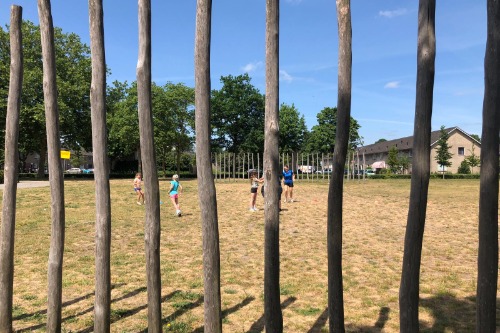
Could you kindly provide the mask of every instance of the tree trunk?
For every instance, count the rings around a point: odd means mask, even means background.
[[[153,137],[153,126],[151,100],[151,0],[139,0],[139,55],[137,67],[137,82],[139,122],[142,169],[144,174],[145,196],[146,207],[145,240],[148,307],[148,332],[162,333],[161,302],[160,246],[160,204],[159,187],[156,164],[155,151]]]
[[[492,0],[487,1],[487,41],[485,59],[485,86],[483,108],[483,113],[480,185],[479,214],[479,239],[478,262],[476,322],[476,332],[496,332],[496,312],[498,269],[498,207],[499,191],[498,187],[499,177],[499,156],[498,152],[499,142],[500,111],[500,96],[498,90],[500,83],[500,2]]]
[[[16,200],[18,171],[18,154],[19,120],[22,88],[23,72],[22,29],[22,7],[18,6],[12,5],[10,18],[11,22],[10,29],[10,71],[9,92],[7,106],[5,141],[4,170],[4,180],[3,203],[0,245],[0,332],[12,332],[13,283],[14,277],[14,255]]]
[[[419,281],[422,245],[426,214],[428,190],[430,171],[430,138],[433,94],[435,53],[436,49],[435,40],[435,0],[420,0],[419,7],[418,30],[417,72],[415,118],[414,128],[413,169],[411,180],[411,187],[405,239],[402,273],[399,295],[400,307],[400,332],[419,332],[418,314],[419,298]]]
[[[109,175],[109,164],[107,154],[106,105],[106,71],[104,37],[103,13],[102,0],[89,0],[89,12],[92,67],[92,79],[90,95],[91,103],[91,108],[93,156],[96,204],[95,247],[95,293],[94,316],[94,333],[110,332],[111,275],[110,268],[111,226],[111,209]]]
[[[343,190],[344,170],[348,148],[351,105],[352,52],[352,36],[351,19],[350,0],[336,0],[337,9],[339,52],[338,86],[337,127],[333,157],[333,164],[332,177],[329,187],[327,221],[328,276],[328,294],[329,328],[330,332],[345,332],[344,317],[342,264],[342,232]]]
[[[61,332],[62,280],[62,276],[65,230],[64,189],[63,173],[60,161],[60,149],[59,114],[57,102],[57,94],[54,37],[50,0],[38,0],[38,6],[42,47],[43,71],[43,83],[47,138],[49,175],[51,194],[51,216],[52,220],[51,235],[48,269],[48,292],[47,325],[47,332]]]
[[[42,179],[45,177],[45,166],[47,149],[46,145],[47,143],[45,140],[40,148],[39,155],[37,178]]]
[[[280,272],[279,249],[279,195],[278,191],[279,183],[279,67],[279,0],[266,0],[266,85],[265,108],[265,131],[264,164],[263,171],[265,179],[264,187],[265,195],[265,240],[264,295],[265,325],[267,333],[283,332],[283,320],[280,301],[280,289],[279,282]]]
[[[210,96],[211,92],[210,71],[211,14],[212,0],[197,0],[195,51],[195,114],[196,136],[196,158],[198,181],[198,193],[201,212],[203,243],[204,289],[204,331],[208,333],[217,333],[222,332],[221,302],[220,287],[220,257],[218,224],[216,191],[212,172],[210,156],[210,140],[211,136],[210,121]]]

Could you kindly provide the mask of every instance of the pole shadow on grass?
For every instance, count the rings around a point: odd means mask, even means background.
[[[232,307],[222,311],[222,315],[221,313],[222,318],[224,318],[230,314],[235,312],[247,305],[251,302],[255,300],[255,298],[253,297],[246,297],[242,302]],[[204,326],[200,326],[191,333],[203,333],[204,331]]]
[[[347,325],[350,331],[358,332],[371,333],[381,333],[385,325],[389,318],[390,308],[386,307],[382,307],[379,312],[379,315],[377,320],[373,326],[364,326],[358,327]],[[307,333],[320,333],[323,328],[326,324],[328,320],[328,307],[323,312],[318,318],[311,328]]]
[[[68,301],[62,303],[62,308],[75,304],[81,301],[89,298],[93,296],[94,296],[95,292],[92,292],[85,295],[76,298],[72,300]],[[27,314],[22,314],[14,317],[12,321],[21,320],[30,317],[36,317],[41,315],[45,315],[47,313],[47,309],[45,309],[33,313]],[[125,284],[116,284],[118,285],[112,285],[110,289],[114,289],[122,286]]]
[[[264,314],[252,325],[247,333],[252,333],[263,332],[265,327],[265,316]],[[297,298],[295,297],[290,297],[281,303],[281,308],[284,309],[293,303]]]
[[[147,290],[146,287],[142,287],[125,294],[118,298],[111,300],[111,304],[134,296],[138,294]],[[94,311],[94,307],[93,306],[84,310],[73,315],[62,318],[62,322],[70,321],[78,317]],[[38,329],[45,328],[46,323],[36,325],[32,326],[22,329],[15,331],[18,332],[26,332]],[[128,311],[118,318],[110,321],[112,322],[116,321],[130,315],[135,314],[135,312],[129,315]],[[93,332],[93,327],[89,327],[79,332]],[[95,294],[93,293],[87,296],[87,299]],[[174,294],[178,291],[176,291],[171,294]],[[46,310],[43,311],[46,313]],[[134,311],[134,309],[130,311]],[[78,298],[81,299],[83,298]]]
[[[421,323],[421,332],[474,332],[476,323],[476,297],[474,296],[460,299],[449,293],[443,293],[433,297],[422,299],[420,299],[420,306],[428,309],[435,320],[433,326],[429,327]],[[497,316],[497,328],[499,324],[500,310],[500,299],[497,298],[497,304],[496,308]]]

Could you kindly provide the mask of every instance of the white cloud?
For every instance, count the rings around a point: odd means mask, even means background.
[[[391,18],[404,15],[408,13],[408,10],[403,8],[402,9],[398,9],[390,11],[390,10],[383,11],[379,11],[379,16],[385,17],[387,18]]]
[[[243,71],[249,73],[254,71],[261,67],[262,67],[263,63],[261,61],[257,62],[249,63],[243,67],[242,68]]]
[[[389,82],[385,84],[384,88],[390,89],[394,89],[399,88],[400,84],[400,82],[398,81],[391,81],[393,82]]]
[[[285,71],[284,70],[280,70],[279,73],[280,80],[284,81],[289,82],[293,81],[294,78],[289,74]]]

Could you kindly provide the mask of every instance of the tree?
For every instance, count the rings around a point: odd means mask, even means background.
[[[388,159],[386,163],[389,167],[391,171],[391,173],[397,173],[400,168],[400,164],[397,147],[393,146],[389,149],[388,155]]]
[[[58,95],[57,100],[59,112],[59,118],[60,138],[62,145],[74,150],[91,149],[90,101],[89,96],[91,76],[90,48],[82,43],[77,35],[72,33],[64,33],[60,28],[54,28],[54,49],[57,69],[56,78],[58,89]],[[43,177],[47,146],[43,98],[43,92],[42,51],[40,41],[40,28],[29,21],[24,21],[22,26],[24,55],[25,63],[24,68],[23,91],[21,105],[19,141],[20,158],[25,159],[29,153],[36,152],[40,154],[39,169],[38,176]],[[9,54],[8,32],[0,27],[0,126],[4,126],[8,82]]]
[[[197,0],[196,17],[195,52],[195,111],[196,133],[196,155],[198,182],[198,192],[201,215],[203,243],[204,300],[204,332],[211,333],[222,333],[222,319],[220,285],[220,256],[216,193],[212,170],[210,143],[211,139],[210,120],[211,101],[210,96],[210,48],[212,0]]]
[[[418,14],[417,64],[416,99],[415,110],[413,160],[409,206],[405,236],[401,280],[399,292],[400,326],[400,332],[419,332],[419,282],[423,236],[424,230],[429,186],[431,117],[432,113],[436,47],[435,36],[435,0],[420,0]]]
[[[51,10],[50,0],[38,0],[38,9],[40,24],[43,66],[43,87],[46,123],[49,173],[49,177],[51,192],[51,216],[52,220],[48,267],[48,294],[47,317],[47,332],[61,332],[62,288],[62,278],[65,230],[64,186],[62,169],[60,161],[61,139],[59,128],[59,121],[58,96],[56,80],[56,62],[54,32]]]
[[[4,187],[3,196],[3,202],[0,245],[0,332],[12,332],[12,320],[14,277],[14,255],[15,233],[16,202],[18,171],[18,151],[19,119],[22,88],[23,72],[23,64],[22,31],[21,27],[22,21],[22,7],[13,5],[11,8],[11,25],[10,36],[11,52],[9,88],[7,106],[5,137]]]
[[[437,142],[436,153],[435,159],[442,168],[443,176],[443,180],[445,174],[444,167],[450,167],[452,164],[450,160],[453,155],[449,150],[453,147],[448,145],[449,133],[445,131],[444,125],[442,125],[440,131],[440,136]]]
[[[265,226],[264,261],[264,309],[266,333],[283,333],[283,319],[280,300],[280,287],[279,283],[280,269],[279,232],[279,198],[278,189],[280,185],[279,178],[279,53],[279,0],[266,0],[266,86],[265,109],[265,136],[264,159],[264,179],[265,203],[264,220]]]
[[[407,169],[408,171],[411,164],[411,162],[409,156],[405,154],[401,154],[399,157],[399,163],[400,167],[404,174],[405,172],[406,174]]]
[[[499,191],[498,187],[499,177],[499,132],[500,126],[499,111],[500,107],[498,87],[500,86],[500,38],[500,2],[492,0],[487,0],[487,34],[486,51],[484,63],[485,82],[482,126],[480,192],[479,203],[479,234],[476,319],[476,332],[496,332],[496,308],[497,296],[499,247],[498,242],[498,209]]]
[[[352,34],[350,0],[336,0],[336,9],[337,15],[339,48],[338,57],[338,113],[336,119],[338,127],[335,140],[336,148],[333,153],[333,165],[332,176],[329,187],[327,215],[327,242],[328,264],[328,300],[329,328],[330,332],[345,332],[343,292],[342,259],[342,235],[343,189],[344,167],[349,144],[352,134],[350,130],[351,120],[352,62]]]
[[[459,175],[460,174],[470,174],[471,172],[471,170],[469,164],[466,160],[463,160],[460,165],[457,171]]]
[[[337,125],[337,108],[325,107],[317,116],[318,125],[313,126],[312,128],[306,144],[306,149],[308,152],[329,153],[333,153],[336,141]],[[362,139],[358,132],[360,127],[357,121],[351,117],[349,127],[349,150],[353,150],[358,146],[359,146]]]
[[[154,131],[152,107],[151,68],[151,0],[138,0],[139,39],[139,52],[136,72],[137,80],[137,92],[141,155],[143,159],[144,184],[147,189],[144,199],[147,203],[145,215],[145,229],[144,233],[145,241],[146,273],[147,279],[148,319],[148,332],[162,333],[161,292],[160,249],[160,200],[154,141]]]
[[[308,132],[304,116],[301,116],[294,104],[290,106],[283,103],[280,107],[279,113],[280,135],[279,141],[280,143],[280,151],[284,153],[293,153],[301,150],[304,144]]]
[[[251,84],[249,75],[247,73],[234,77],[230,75],[221,77],[222,89],[212,91],[212,99],[211,103],[212,107],[211,122],[213,130],[212,136],[213,138],[212,145],[216,148],[235,153],[242,152],[262,152],[264,145],[264,138],[263,134],[264,124],[264,96]]]
[[[481,141],[481,139],[479,135],[475,134],[470,134],[470,136],[480,143]]]
[[[103,7],[102,0],[89,0],[90,37],[92,54],[92,78],[90,95],[91,105],[91,116],[93,140],[92,139],[95,188],[96,212],[95,235],[95,287],[94,322],[94,332],[109,332],[111,321],[111,214],[111,206],[109,176],[109,168],[107,147],[106,112],[106,70],[104,36]]]
[[[480,158],[476,155],[475,154],[475,146],[473,143],[471,150],[469,150],[470,154],[470,155],[465,158],[465,160],[471,168],[472,169],[472,173],[474,173],[474,167],[476,167],[480,166]]]
[[[108,88],[107,98],[108,106],[108,115],[107,119],[109,138],[109,154],[112,159],[124,158],[136,152],[139,157],[139,165],[137,170],[140,170],[141,165],[140,156],[139,125],[137,113],[137,83],[133,82],[130,86],[126,82],[122,83],[115,81],[112,86]]]
[[[194,104],[194,89],[181,83],[176,84],[168,83],[167,84],[153,91],[154,116],[155,128],[155,141],[157,145],[157,155],[159,159],[163,161],[167,154],[173,150],[176,154],[176,160],[177,172],[180,173],[181,163],[181,157],[184,152],[191,149],[193,141],[192,135],[194,126],[193,119],[194,112],[193,108]]]
[[[378,140],[375,142],[375,144],[384,142],[388,141],[384,138],[382,138]]]

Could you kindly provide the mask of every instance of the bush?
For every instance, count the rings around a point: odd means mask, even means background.
[[[463,160],[460,165],[457,171],[458,171],[458,174],[471,174],[471,172],[469,164],[466,160]]]

